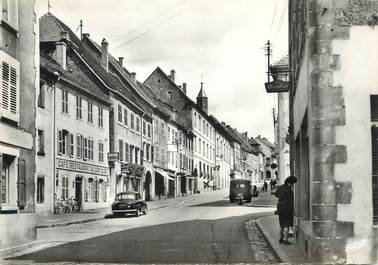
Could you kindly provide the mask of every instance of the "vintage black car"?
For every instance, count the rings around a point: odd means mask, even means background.
[[[122,192],[117,194],[113,203],[111,207],[112,207],[112,212],[114,216],[124,215],[130,213],[139,216],[143,213],[145,215],[147,212],[147,206],[146,202],[141,199],[140,193],[136,192],[128,191],[130,192]]]

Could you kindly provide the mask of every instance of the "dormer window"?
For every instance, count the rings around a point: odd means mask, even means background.
[[[168,91],[167,96],[169,100],[172,100],[172,92],[170,91]]]

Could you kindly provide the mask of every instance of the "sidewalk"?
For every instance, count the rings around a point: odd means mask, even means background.
[[[268,241],[271,246],[283,263],[305,263],[310,261],[305,256],[294,238],[291,238],[290,241],[293,244],[288,246],[287,245],[279,244],[279,224],[277,215],[271,215],[273,216],[264,217],[257,220],[256,223],[257,226],[263,234]],[[252,202],[251,207],[262,207],[260,206],[276,208],[277,198],[271,194],[270,191],[262,193]]]
[[[264,235],[273,249],[276,253],[283,263],[308,263],[309,261],[300,248],[295,238],[290,238],[291,245],[287,245],[279,244],[278,239],[279,241],[279,229],[278,216],[274,215],[272,216],[264,217],[257,220],[256,223],[258,227]]]
[[[111,216],[111,207],[110,207],[84,211],[84,212],[73,213],[59,214],[53,214],[41,215],[37,214],[37,228],[48,228],[52,227],[65,226],[73,224],[85,223],[90,222],[102,220],[106,218]],[[185,202],[193,199],[195,195],[191,195],[189,196],[179,197],[147,202],[148,207],[148,211],[152,211],[158,209]]]

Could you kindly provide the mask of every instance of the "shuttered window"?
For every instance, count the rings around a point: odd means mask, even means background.
[[[82,150],[82,139],[81,135],[76,135],[76,140],[77,138],[76,142],[77,150],[76,155],[77,153],[77,158],[81,158]]]
[[[19,120],[19,72],[20,66],[19,62],[10,56],[0,50],[1,81],[1,116],[5,117],[16,122],[20,121]]]
[[[122,151],[124,151],[123,140],[121,139],[119,139],[119,157],[120,161],[123,161],[123,156],[124,152]]]
[[[128,143],[125,143],[125,162],[129,162],[130,158],[129,160],[130,156],[129,145]]]
[[[18,179],[17,183],[18,193],[18,206],[21,210],[25,208],[26,204],[26,164],[25,160],[19,159],[18,164]]]
[[[378,224],[378,127],[377,127],[373,125],[371,129],[372,143],[372,188],[373,192],[372,196],[373,204],[373,220],[374,224]],[[371,118],[371,122],[378,122],[378,95],[371,95],[370,98],[370,106]]]

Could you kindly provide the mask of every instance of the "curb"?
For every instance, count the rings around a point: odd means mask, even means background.
[[[2,257],[6,257],[23,250],[30,248],[32,248],[41,244],[45,243],[45,241],[38,240],[34,240],[36,241],[33,241],[10,247],[4,249],[0,249],[0,261]]]
[[[91,222],[98,221],[105,219],[106,215],[105,213],[105,215],[97,217],[85,219],[70,221],[62,223],[47,224],[43,225],[37,225],[37,229],[42,228],[48,228],[57,227],[66,226],[74,224],[78,224]]]
[[[49,228],[56,227],[68,226],[74,224],[79,224],[93,222],[103,220],[107,218],[105,217],[111,213],[105,213],[104,215],[96,217],[94,217],[86,219],[75,220],[61,223],[45,224],[41,225],[37,225],[37,229]],[[160,206],[153,208],[149,209],[149,211],[153,211],[158,209],[165,208],[170,206],[187,202],[192,200],[195,198],[191,198],[191,199],[180,201],[182,202],[177,202]],[[0,254],[1,256],[1,251]]]
[[[268,218],[270,218],[270,216],[268,217],[263,217],[256,220],[256,224],[257,226],[263,234],[276,254],[283,263],[292,263],[290,259],[285,253],[279,246],[276,241],[278,241],[272,237],[267,231],[267,230],[263,224],[263,219]]]

